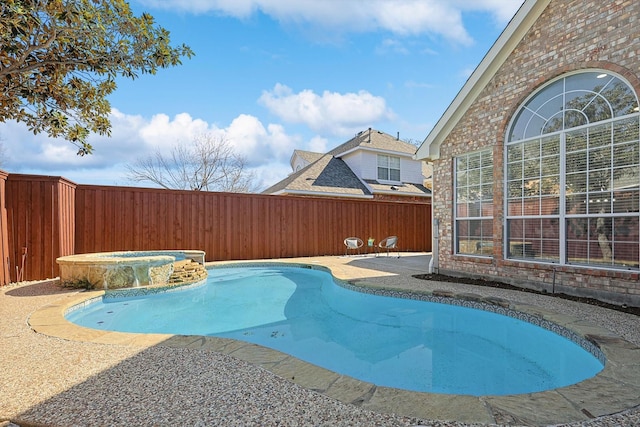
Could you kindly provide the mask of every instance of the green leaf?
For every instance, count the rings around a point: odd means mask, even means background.
[[[4,0],[0,8],[0,82],[0,121],[15,120],[24,122],[33,133],[45,132],[52,137],[62,136],[79,148],[78,155],[88,155],[94,150],[86,141],[92,131],[109,136],[111,125],[109,121],[110,107],[106,97],[117,89],[114,77],[120,75],[134,79],[141,73],[155,74],[157,69],[180,64],[181,57],[191,58],[194,54],[188,46],[171,47],[169,31],[155,24],[154,17],[145,12],[139,17],[134,16],[126,0],[50,0],[46,1],[24,0]]]

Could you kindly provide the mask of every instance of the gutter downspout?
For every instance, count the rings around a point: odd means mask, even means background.
[[[434,175],[432,171],[431,201],[431,213],[432,235],[432,254],[428,264],[428,274],[433,274],[434,271],[438,271],[439,235],[439,222],[437,218],[434,218],[434,194],[435,190],[434,179]],[[433,160],[429,161],[433,164]],[[416,158],[416,155],[413,156]]]
[[[431,197],[431,213],[432,235],[432,254],[428,264],[427,270],[428,274],[433,274],[434,271],[438,271],[439,236],[439,222],[437,218],[434,219],[434,196],[435,190],[434,175],[432,170],[432,174]],[[411,157],[415,160],[417,160],[417,150],[416,153]],[[430,159],[426,159],[428,163],[434,163],[432,159],[428,158]]]
[[[439,243],[439,223],[438,219],[433,219],[433,205],[432,208],[432,255],[428,267],[428,274],[433,274],[434,271],[438,272],[438,265]]]

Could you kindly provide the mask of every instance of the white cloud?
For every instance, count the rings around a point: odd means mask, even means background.
[[[231,124],[225,129],[221,131],[221,136],[225,137],[236,148],[237,152],[245,156],[249,164],[256,165],[272,160],[279,161],[287,161],[293,150],[300,142],[300,138],[286,134],[285,130],[281,125],[275,124],[270,124],[265,127],[260,120],[255,117],[250,115],[242,114],[233,120]]]
[[[5,158],[2,159],[2,167],[9,170],[16,167],[28,169],[40,164],[44,170],[54,170],[61,166],[75,167],[89,164],[93,166],[99,164],[99,159],[90,156],[80,157],[76,155],[78,148],[61,138],[53,139],[44,134],[33,135],[24,124],[9,121],[0,125],[0,142],[3,146]]]
[[[288,163],[269,163],[271,164],[257,166],[249,169],[249,171],[255,173],[257,180],[262,183],[261,187],[258,189],[261,191],[280,181],[286,177],[292,172],[290,164]]]
[[[365,2],[361,0],[192,0],[139,0],[144,4],[154,7],[199,13],[211,12],[244,19],[259,11],[284,24],[297,24],[304,28],[324,28],[339,33],[387,31],[404,36],[435,34],[458,43],[468,44],[472,41],[463,23],[462,14],[469,11],[479,11],[491,14],[498,23],[502,25],[510,19],[524,0],[369,0]]]
[[[289,87],[278,83],[271,91],[265,91],[258,101],[282,120],[289,123],[303,123],[315,132],[321,135],[333,135],[340,136],[351,134],[372,123],[393,116],[392,111],[387,108],[384,98],[373,95],[366,91],[342,94],[334,92],[325,91],[319,95],[310,90],[304,90],[295,94]]]
[[[284,159],[289,157],[299,142],[299,138],[295,138],[287,134],[284,127],[278,124],[269,124],[267,128],[269,137],[268,141],[271,149],[277,159]]]
[[[173,146],[178,142],[187,142],[192,140],[196,137],[210,131],[215,131],[215,127],[200,119],[193,119],[188,113],[180,113],[172,119],[165,114],[160,114],[154,115],[150,121],[143,124],[139,129],[138,133],[142,141],[148,146],[154,148],[169,148]]]
[[[138,0],[139,3],[153,7],[167,9],[175,9],[181,11],[185,11],[193,13],[204,13],[213,12],[238,18],[247,18],[259,8],[261,2],[252,0]]]
[[[375,52],[382,55],[386,54],[393,53],[404,55],[406,55],[410,53],[409,49],[400,41],[395,39],[385,39],[378,47],[377,45]]]
[[[464,27],[460,10],[453,8],[448,0],[406,0],[404,1],[377,1],[372,4],[373,19],[378,23],[379,27],[400,35],[419,35],[425,33],[434,33],[463,44],[471,44],[472,40]]]
[[[115,110],[111,114],[112,138],[92,134],[89,141],[94,146],[94,153],[83,157],[77,156],[75,146],[65,140],[48,138],[45,134],[33,135],[24,124],[11,121],[0,124],[0,143],[3,149],[2,169],[10,173],[21,173],[62,176],[80,184],[131,185],[125,178],[125,165],[132,163],[138,158],[149,156],[158,149],[169,148],[177,143],[187,143],[198,135],[209,132],[227,139],[247,158],[249,170],[266,171],[258,175],[266,181],[262,183],[263,187],[285,177],[290,171],[288,161],[294,148],[304,145],[301,137],[288,135],[284,127],[277,124],[264,124],[255,117],[243,114],[237,117],[225,128],[220,128],[203,120],[194,118],[185,112],[172,118],[164,114],[158,114],[149,119],[135,115],[128,115]],[[276,178],[274,174],[287,170]]]
[[[310,140],[307,146],[307,150],[313,152],[320,153],[324,153],[328,151],[328,147],[329,141],[325,138],[317,136]]]
[[[497,22],[497,24],[502,26],[510,20],[524,2],[524,0],[476,0],[472,1],[466,0],[449,0],[454,7],[459,8],[463,11],[488,11],[493,15]]]

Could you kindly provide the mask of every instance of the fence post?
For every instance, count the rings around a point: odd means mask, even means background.
[[[5,184],[8,174],[5,172],[0,170],[0,257],[1,261],[0,278],[0,286],[6,285],[10,282],[9,267],[8,223],[7,216],[5,198],[6,200],[5,189]]]

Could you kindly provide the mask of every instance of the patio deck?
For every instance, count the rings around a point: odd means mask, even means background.
[[[604,371],[596,377],[573,386],[546,392],[512,396],[488,396],[478,397],[417,393],[375,386],[319,368],[279,352],[251,344],[209,337],[130,334],[92,330],[73,325],[62,318],[65,309],[97,293],[60,289],[53,281],[0,288],[0,345],[3,349],[4,369],[0,370],[0,425],[8,420],[25,425],[160,425],[178,423],[185,425],[414,425],[459,426],[489,424],[599,426],[640,424],[640,323],[636,316],[546,296],[513,291],[415,279],[412,275],[426,272],[429,254],[404,252],[400,258],[382,256],[324,257],[278,260],[286,262],[319,264],[330,268],[336,277],[363,286],[427,293],[440,291],[465,297],[506,299],[514,309],[545,317],[580,333],[594,337],[606,354],[608,362]]]

